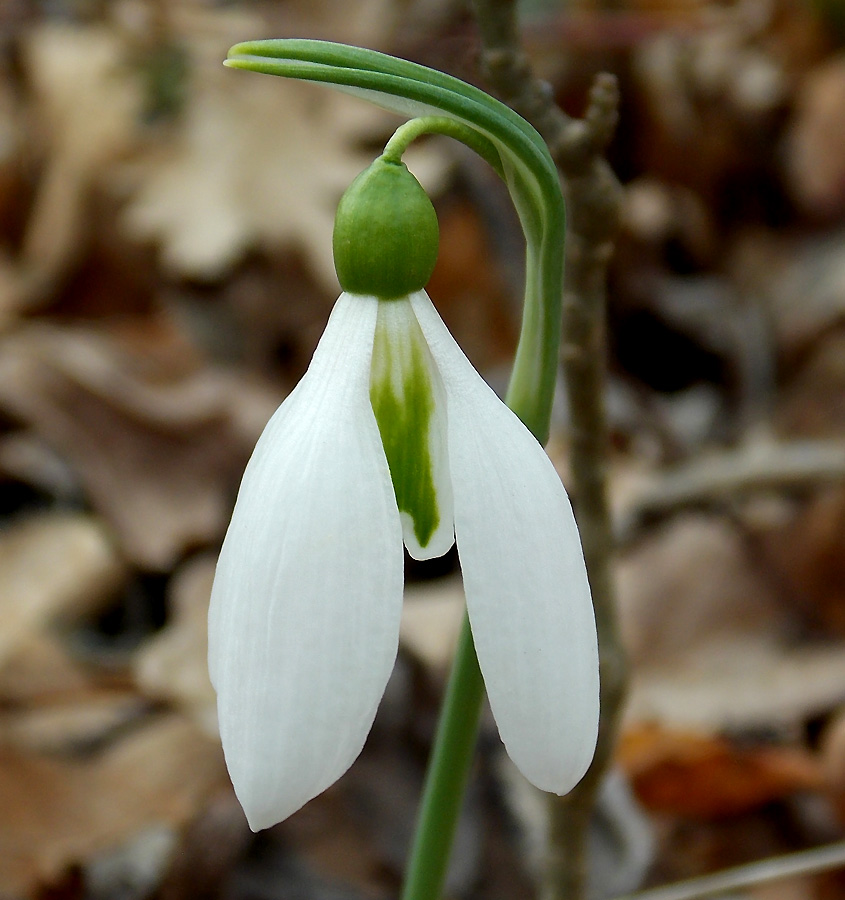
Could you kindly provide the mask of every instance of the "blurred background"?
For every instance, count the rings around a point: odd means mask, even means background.
[[[297,36],[353,42],[403,56],[481,84],[476,27],[465,0],[0,0],[0,898],[382,898],[395,895],[463,601],[455,558],[410,567],[400,657],[368,746],[345,779],[282,826],[254,838],[248,830],[223,766],[205,663],[205,618],[213,568],[244,465],[264,423],[304,371],[338,291],[331,260],[332,213],[343,190],[379,151],[399,120],[327,90],[221,67],[229,45],[248,38]],[[610,485],[618,543],[618,604],[634,672],[617,763],[594,827],[596,897],[840,839],[845,821],[845,10],[837,0],[526,0],[521,9],[527,53],[567,113],[580,114],[594,73],[610,70],[621,80],[621,122],[609,156],[626,190],[609,294]],[[434,138],[414,146],[406,161],[436,200],[443,242],[429,292],[475,365],[498,389],[505,385],[521,314],[522,238],[505,191],[485,165],[456,144]],[[530,892],[542,846],[543,802],[511,769],[488,717],[449,883],[453,897],[503,898]],[[844,882],[828,875],[791,879],[749,893],[774,900],[843,896]],[[561,391],[549,451],[567,478],[567,410]]]

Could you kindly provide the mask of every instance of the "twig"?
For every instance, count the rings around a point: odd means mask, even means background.
[[[645,525],[681,509],[693,507],[707,507],[751,493],[773,489],[789,491],[805,489],[822,483],[845,480],[845,442],[830,440],[805,440],[781,443],[769,442],[711,456],[679,467],[657,477],[635,496],[619,518],[616,530],[619,544],[631,543]]]
[[[804,875],[817,874],[845,867],[845,840],[836,843],[739,866],[709,875],[690,879],[673,884],[615,898],[617,900],[696,900],[756,886],[773,881]]]
[[[576,900],[584,896],[587,874],[587,831],[598,785],[611,759],[626,682],[626,664],[618,630],[610,569],[613,541],[606,492],[606,426],[603,395],[605,364],[605,279],[617,226],[621,192],[620,185],[602,155],[616,127],[618,99],[616,80],[612,75],[598,75],[592,89],[585,119],[571,119],[556,106],[548,88],[534,78],[520,45],[514,0],[474,0],[483,45],[482,60],[495,90],[542,133],[563,176],[568,212],[562,355],[571,411],[571,460],[575,504],[593,596],[599,637],[601,684],[601,717],[598,745],[593,765],[581,783],[565,798],[554,798],[550,805],[550,837],[542,895],[545,900]]]

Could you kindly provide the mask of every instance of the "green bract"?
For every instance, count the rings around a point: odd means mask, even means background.
[[[403,297],[424,287],[431,275],[437,258],[439,235],[436,213],[425,191],[403,163],[379,158],[356,178],[344,194],[337,209],[333,239],[334,261],[340,285],[344,291],[387,299]]]
[[[480,90],[441,72],[365,49],[312,40],[284,39],[251,41],[239,44],[230,49],[227,66],[327,84],[358,96],[406,117],[437,117],[455,122],[453,135],[483,156],[506,181],[526,236],[526,267],[525,302],[522,328],[507,403],[542,443],[547,439],[557,372],[561,323],[562,265],[565,224],[564,205],[556,167],[540,135],[521,116]]]

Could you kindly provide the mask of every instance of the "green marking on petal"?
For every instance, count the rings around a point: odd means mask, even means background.
[[[401,300],[380,302],[374,342],[370,389],[370,396],[389,467],[399,510],[408,514],[413,522],[415,536],[421,547],[427,546],[440,522],[440,517],[434,479],[430,436],[435,406],[434,390],[432,386],[428,347],[409,305],[408,316],[402,316],[402,326],[398,327],[397,317],[388,310],[408,302]]]

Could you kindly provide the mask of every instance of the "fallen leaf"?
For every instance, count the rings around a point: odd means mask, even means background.
[[[760,545],[769,565],[782,585],[784,594],[792,601],[795,612],[812,627],[831,637],[845,638],[845,488],[836,486],[819,492],[785,524],[760,535]]]
[[[60,623],[67,624],[100,607],[120,585],[125,576],[125,568],[101,523],[92,517],[79,514],[45,514],[15,522],[0,533],[0,619],[4,623],[0,633],[0,668],[21,648],[27,646],[32,636]]]
[[[318,86],[225,69],[220,65],[227,46],[217,37],[191,41],[191,93],[178,129],[137,164],[133,175],[136,185],[126,211],[127,226],[138,238],[159,243],[164,267],[177,274],[212,281],[228,271],[252,248],[297,247],[329,291],[337,291],[331,240],[336,205],[347,186],[372,160],[373,154],[362,149],[367,144],[386,139],[396,118],[372,106]],[[417,151],[407,157],[416,175],[430,188],[444,170],[436,152]]]
[[[59,881],[70,867],[125,842],[146,828],[163,825],[180,828],[193,818],[206,799],[227,783],[220,747],[182,718],[171,716],[153,720],[92,759],[77,763],[29,754],[0,746],[0,804],[5,823],[0,833],[0,892],[12,896],[28,896]]]
[[[518,289],[506,280],[507,263],[503,262],[501,249],[492,245],[483,220],[469,202],[453,202],[438,211],[440,234],[440,249],[436,266],[427,288],[438,309],[463,350],[478,370],[489,376],[493,367],[503,367],[509,372],[517,342],[519,318]],[[478,180],[477,190],[483,194],[491,206],[490,218],[495,219],[501,212],[496,204],[511,204],[502,184],[495,183],[493,174],[478,167],[471,176]],[[522,256],[521,241],[517,253]],[[504,214],[511,214],[509,207]]]
[[[842,116],[842,109],[845,104],[845,56],[840,55],[823,63],[806,76],[796,98],[796,111],[789,138],[789,151],[786,158],[795,196],[808,212],[817,216],[834,217],[845,211],[845,123]]]
[[[32,110],[44,162],[17,265],[20,284],[18,302],[31,304],[42,299],[84,246],[88,228],[86,210],[92,186],[102,179],[110,164],[128,151],[137,136],[137,123],[142,101],[141,84],[126,64],[128,49],[116,30],[106,25],[72,25],[47,22],[29,30],[23,43],[23,64],[33,101]]]
[[[217,737],[216,695],[209,679],[207,663],[207,626],[209,599],[217,560],[211,555],[203,555],[188,562],[175,573],[169,585],[171,615],[169,624],[140,651],[134,666],[138,685],[146,696],[173,702],[195,721],[210,736]]]
[[[845,643],[797,643],[772,579],[766,578],[762,567],[752,564],[735,529],[714,516],[689,514],[663,527],[620,560],[618,571],[620,612],[623,632],[634,666],[625,716],[628,723],[654,723],[669,728],[696,728],[705,733],[802,727],[807,720],[835,708],[845,697]]]
[[[820,753],[823,772],[827,788],[840,823],[845,823],[845,707],[840,707],[827,723],[821,736],[820,745]]]
[[[0,474],[6,479],[26,485],[47,496],[68,506],[74,505],[81,495],[80,485],[67,461],[36,434],[23,429],[0,435]]]
[[[845,643],[823,644],[793,647],[787,639],[775,639],[765,633],[758,637],[740,635],[732,640],[725,638],[691,650],[695,655],[687,662],[679,661],[673,666],[644,668],[633,674],[625,716],[628,723],[656,723],[670,727],[690,727],[714,734],[723,731],[786,730],[798,728],[838,707],[845,699]]]
[[[809,752],[800,748],[770,745],[748,746],[737,745],[724,738],[687,730],[670,729],[647,725],[624,730],[616,756],[629,776],[639,800],[650,810],[690,817],[713,818],[738,815],[799,791],[817,790],[823,785],[819,764]]]
[[[400,645],[427,668],[441,674],[445,673],[451,664],[457,645],[465,608],[464,592],[460,576],[452,576],[431,581],[406,585],[400,630]]]
[[[149,703],[130,690],[109,690],[92,687],[86,690],[66,691],[64,695],[50,703],[39,697],[30,707],[0,711],[0,739],[7,746],[38,753],[61,754],[83,753],[113,737],[148,711]]]
[[[773,330],[778,352],[789,365],[817,351],[819,338],[845,320],[845,262],[843,258],[845,232],[839,229],[798,240],[792,237],[760,231],[753,231],[738,242],[733,261],[734,278],[744,284],[745,292],[761,297]]]
[[[55,635],[43,630],[29,634],[17,641],[9,656],[0,667],[0,702],[10,706],[24,709],[33,704],[49,702],[55,698],[63,698],[88,691],[92,684],[92,675],[81,663],[73,658]]]
[[[760,630],[761,621],[777,627],[777,609],[776,598],[763,577],[747,559],[739,533],[718,517],[687,513],[656,531],[620,560],[617,571],[619,608],[626,645],[635,665],[643,669],[685,663],[697,648],[710,641],[754,634]]]
[[[213,896],[252,843],[253,836],[247,824],[242,810],[232,790],[225,788],[213,795],[195,819],[184,831],[178,853],[174,854],[160,887],[159,895],[162,900],[186,900],[193,897]]]
[[[845,329],[836,328],[822,339],[815,342],[807,358],[795,376],[785,385],[780,394],[775,423],[780,432],[791,436],[814,437],[842,437],[845,433]]]
[[[644,108],[636,151],[640,159],[640,169],[689,187],[708,200],[714,200],[726,173],[761,151],[762,138],[788,95],[789,83],[780,60],[756,46],[756,29],[748,27],[746,7],[732,7],[720,18],[713,17],[689,34],[659,28],[654,37],[636,43],[632,57],[634,83],[632,93]]]
[[[244,440],[239,430],[246,414],[237,407],[251,408],[249,387],[210,367],[174,373],[170,362],[135,348],[123,333],[32,325],[8,337],[0,346],[0,407],[29,426],[69,461],[94,506],[112,527],[126,556],[145,569],[165,569],[188,548],[221,537],[231,511],[231,492],[256,434]],[[185,352],[177,342],[172,351],[183,361]]]

